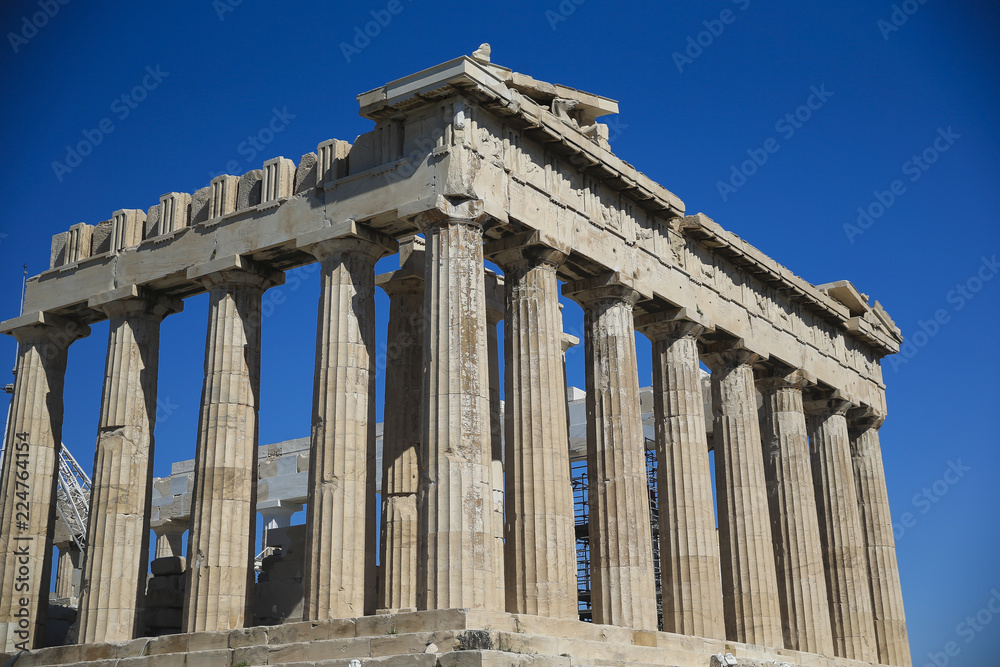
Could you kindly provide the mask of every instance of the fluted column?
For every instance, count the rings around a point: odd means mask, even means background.
[[[714,437],[719,533],[726,633],[729,640],[774,647],[782,647],[783,639],[762,452],[752,367],[761,357],[745,349],[729,346],[703,357],[711,372],[714,419]]]
[[[80,643],[124,641],[143,633],[141,612],[144,603],[149,543],[149,514],[152,496],[153,433],[155,428],[160,323],[167,314],[182,310],[180,300],[138,295],[138,290],[127,288],[128,297],[120,300],[91,299],[91,306],[102,309],[109,316],[109,336],[92,486],[91,508],[88,519],[87,542],[81,585],[78,639]]]
[[[494,519],[492,492],[489,384],[482,242],[483,232],[478,220],[453,218],[432,212],[419,218],[426,240],[425,305],[427,324],[424,340],[425,385],[424,440],[418,503],[420,534],[417,605],[421,609],[461,608],[502,609],[503,601],[497,599]]]
[[[760,422],[775,560],[786,648],[829,656],[833,656],[833,643],[818,519],[810,465],[809,445],[802,396],[806,380],[803,372],[774,369],[762,375],[756,383],[763,396]]]
[[[503,438],[503,421],[501,406],[498,324],[504,319],[504,278],[498,276],[491,271],[487,271],[485,276],[486,298],[487,344],[489,375],[491,460],[491,474],[493,494],[494,528],[494,567],[497,604],[502,608],[506,599],[505,580],[505,549],[504,545],[505,519],[505,504]]]
[[[204,381],[196,453],[188,549],[183,626],[186,632],[219,631],[242,627],[251,616],[255,553],[258,427],[262,293],[268,288],[283,281],[283,275],[254,265],[248,260],[236,256],[189,269],[188,278],[200,278],[210,293]]]
[[[375,571],[375,486],[375,326],[374,265],[380,257],[395,249],[395,241],[360,227],[352,237],[332,239],[310,246],[310,250],[321,262],[321,291],[319,303],[306,532],[303,619],[307,620],[353,617],[374,613],[376,604]]]
[[[835,654],[841,657],[871,662],[877,659],[874,624],[866,555],[851,457],[849,437],[845,414],[850,406],[848,401],[835,398],[825,398],[805,402],[809,435],[813,478],[824,559]]]
[[[508,612],[569,619],[578,618],[574,512],[566,421],[566,395],[562,353],[563,338],[556,271],[567,255],[540,245],[518,246],[516,238],[491,244],[492,257],[505,273],[506,311],[505,321],[506,423],[505,491],[507,519],[506,548],[506,608]]]
[[[58,460],[62,434],[64,377],[69,343],[90,333],[87,326],[40,313],[34,313],[6,322],[0,331],[14,335],[19,343],[15,386],[6,436],[6,448],[0,480],[0,652],[13,652],[40,647],[43,641],[49,594]]]
[[[77,597],[73,581],[75,572],[78,568],[81,555],[81,551],[73,540],[57,545],[58,551],[57,570],[54,591],[56,598],[68,598]]]
[[[633,322],[633,307],[639,295],[634,289],[616,282],[591,280],[564,285],[564,293],[578,301],[584,309],[585,321],[588,488],[593,621],[599,623],[653,630],[657,627],[655,584],[644,446]]]
[[[383,444],[381,551],[382,572],[379,581],[379,609],[390,611],[416,608],[416,581],[418,537],[417,498],[418,463],[422,447],[424,291],[424,252],[422,239],[416,237],[400,244],[401,271],[377,276],[376,283],[388,294],[390,303],[387,337]]]
[[[883,418],[869,408],[858,408],[848,411],[854,477],[856,481],[861,523],[867,553],[868,573],[872,596],[875,635],[879,662],[886,665],[909,667],[911,661],[891,517],[878,432]]]
[[[654,418],[656,433],[657,479],[663,631],[689,635],[725,639],[719,545],[717,536],[697,340],[706,328],[698,323],[670,315],[656,314],[636,319],[636,327],[652,341]]]

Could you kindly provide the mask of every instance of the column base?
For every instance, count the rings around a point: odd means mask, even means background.
[[[183,667],[193,665],[268,665],[349,667],[351,660],[360,660],[364,667],[509,667],[644,667],[648,665],[687,667],[706,667],[720,663],[712,657],[730,652],[742,667],[773,667],[783,663],[793,667],[859,667],[870,663],[698,637],[533,616],[459,609],[448,609],[255,627],[224,632],[189,633],[119,642],[45,648],[21,655],[16,667],[71,665],[79,667],[109,667],[119,661],[132,667]],[[14,655],[0,655],[1,665]]]

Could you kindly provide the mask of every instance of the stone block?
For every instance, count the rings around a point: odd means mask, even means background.
[[[248,646],[232,649],[232,665],[244,664],[247,665],[264,665],[268,664],[269,651],[267,645],[261,646]]]
[[[217,632],[203,632],[190,634],[190,639],[188,643],[188,650],[192,652],[199,651],[203,651],[208,652],[229,647],[229,631],[219,631]]]
[[[63,264],[71,264],[90,257],[90,253],[92,245],[92,239],[94,227],[85,223],[79,223],[70,227],[66,242],[66,250]]]
[[[362,661],[362,665],[366,663],[378,665],[378,667],[436,667],[438,664],[438,655],[433,653],[422,654],[402,655],[386,657],[380,659],[368,661]]]
[[[254,646],[266,646],[269,640],[268,627],[253,627],[232,630],[229,634],[229,647],[235,649]]]
[[[151,571],[154,576],[182,574],[186,568],[186,559],[181,556],[172,556],[168,557],[158,558],[152,560],[150,566]]]
[[[370,656],[370,638],[364,637],[313,641],[306,643],[301,643],[270,647],[268,658],[268,664],[280,664],[285,662],[304,661],[311,660],[315,661],[342,658],[364,658]]]
[[[385,635],[390,633],[399,631],[396,625],[396,617],[393,615],[377,615],[371,616],[359,617],[355,619],[356,629],[356,636],[361,637],[367,637]]]
[[[142,239],[146,215],[144,211],[136,209],[122,209],[115,212],[112,218],[111,252],[116,252],[139,245]]]
[[[326,183],[346,177],[348,173],[348,157],[351,146],[348,142],[335,139],[331,139],[320,143],[317,148],[318,163],[317,168],[317,185],[321,187]]]
[[[91,250],[90,255],[93,256],[111,251],[110,250],[112,227],[112,221],[109,220],[98,223],[94,228],[91,243]]]
[[[184,602],[184,596],[182,591],[170,589],[153,590],[152,585],[157,579],[155,577],[150,583],[145,600],[147,611],[150,612],[160,608],[182,609]]]
[[[156,236],[173,232],[190,225],[192,196],[188,193],[170,192],[161,196],[158,211],[159,222],[152,232]]]
[[[52,238],[50,257],[50,270],[66,263],[66,259],[67,247],[69,239],[69,232],[65,232],[54,235]]]
[[[263,166],[263,176],[261,194],[261,203],[273,202],[281,198],[292,196],[295,176],[295,164],[290,160],[280,156],[266,161]]]
[[[442,652],[460,650],[461,643],[457,634],[453,631],[444,631],[442,632],[424,632],[401,634],[392,634],[380,637],[372,637],[370,641],[370,655],[374,657],[407,654],[421,654],[427,652]]]
[[[169,496],[173,497],[182,495],[188,492],[190,488],[192,480],[192,476],[188,475],[182,475],[178,476],[170,476]]]
[[[146,220],[144,226],[144,240],[155,236],[156,237],[160,218],[160,204],[156,204],[148,209],[146,215]]]
[[[185,667],[227,667],[233,663],[233,650],[229,649],[218,649],[212,650],[192,651],[186,655]]]
[[[214,219],[226,215],[237,210],[237,193],[239,184],[241,180],[238,176],[223,174],[211,180],[211,193],[209,211],[209,219]]]
[[[196,191],[192,196],[191,201],[190,224],[193,225],[207,221],[210,216],[210,210],[212,186],[210,185]]]
[[[248,172],[241,177],[237,189],[236,211],[243,210],[258,205],[261,201],[261,183],[263,176],[263,171],[259,169],[255,169]]]
[[[316,186],[318,158],[316,153],[311,152],[302,156],[296,171],[293,194],[299,194],[312,189]]]
[[[289,644],[304,642],[308,642],[320,639],[329,639],[354,637],[356,633],[355,619],[334,619],[322,621],[309,621],[286,624],[269,628],[268,638],[270,645]]]
[[[561,656],[518,654],[494,651],[464,651],[439,655],[437,664],[441,667],[564,667],[570,667],[572,663],[569,657]]]
[[[173,654],[154,655],[126,658],[121,658],[117,664],[120,667],[186,667],[186,656],[182,653],[171,653]]]

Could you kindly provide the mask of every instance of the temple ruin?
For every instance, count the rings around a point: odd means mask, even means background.
[[[53,238],[50,269],[28,280],[24,314],[0,325],[20,343],[0,497],[0,664],[22,651],[16,665],[521,665],[688,665],[910,666],[909,649],[879,439],[886,406],[880,359],[898,351],[902,335],[884,309],[845,280],[813,286],[703,214],[687,215],[683,201],[613,154],[601,116],[618,113],[618,102],[493,65],[484,48],[359,95],[360,113],[375,126],[352,143],[328,139],[298,162],[278,156],[244,175],[221,175],[195,194],[169,192],[147,210],[123,208],[98,225],[78,224]],[[301,615],[263,611],[267,581],[256,577],[256,517],[273,499],[259,497],[258,412],[262,295],[292,269],[315,261],[321,267],[312,424],[302,424],[308,467],[291,466],[304,484],[305,525],[284,546],[301,557]],[[111,323],[74,645],[44,648],[55,530],[54,489],[62,427],[64,374],[72,343],[105,318]],[[187,514],[151,546],[154,487],[152,472],[160,322],[182,309],[186,296],[209,293],[204,382]],[[585,434],[572,451],[567,391],[560,293],[584,310]],[[375,456],[375,288],[390,299],[381,458]],[[572,458],[584,469],[589,623],[581,620]],[[635,331],[653,343],[652,386],[647,399],[655,474],[650,494]],[[173,597],[167,635],[155,637],[145,597],[160,576]],[[375,262],[398,252],[399,270],[376,276]],[[705,407],[701,363],[710,369],[710,409]],[[502,354],[506,395],[498,390]]]

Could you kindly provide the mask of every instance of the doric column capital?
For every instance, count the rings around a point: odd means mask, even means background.
[[[539,267],[555,271],[563,264],[570,253],[570,249],[552,238],[534,230],[517,234],[487,243],[484,247],[484,255],[499,266],[505,274],[520,275],[531,269]]]
[[[872,407],[867,405],[861,405],[863,406],[850,408],[847,413],[848,425],[852,436],[858,433],[871,429],[878,430],[882,425],[885,419],[886,415]]]
[[[798,369],[776,364],[769,364],[755,370],[755,383],[758,389],[763,393],[780,389],[797,389],[801,391],[807,387],[815,385],[816,377],[803,369]]]
[[[564,331],[561,338],[561,342],[562,352],[565,354],[568,350],[568,349],[577,345],[580,343],[580,339],[576,336],[565,332]]]
[[[608,302],[625,305],[630,309],[637,303],[642,295],[635,289],[619,273],[614,272],[564,284],[562,290],[563,295],[576,301],[585,308],[592,306],[601,302]]]
[[[191,280],[197,280],[208,289],[213,289],[221,287],[237,287],[241,286],[256,287],[265,290],[273,286],[282,285],[285,280],[284,272],[273,269],[263,264],[239,255],[220,258],[198,265],[190,267],[187,271],[187,278]]]
[[[46,341],[60,348],[67,348],[73,341],[86,337],[90,334],[90,327],[76,320],[40,311],[25,314],[19,317],[8,320],[0,324],[0,333],[10,334],[22,344],[31,341]]]
[[[816,391],[811,393],[803,403],[803,407],[807,416],[846,416],[847,412],[854,406],[850,401],[842,397],[838,390],[830,391]]]
[[[403,295],[422,295],[424,290],[424,279],[422,275],[410,274],[404,271],[396,271],[376,276],[375,281],[376,286],[380,287],[391,298]]]
[[[156,523],[151,522],[150,527],[157,536],[164,535],[176,535],[180,536],[186,530],[190,527],[190,520],[186,518],[176,518]]]
[[[110,318],[123,316],[144,317],[155,320],[161,320],[168,315],[183,311],[183,301],[174,297],[157,293],[143,286],[137,285],[129,285],[124,287],[105,292],[90,298],[87,303],[89,307],[102,312]]]
[[[318,260],[322,261],[331,256],[342,254],[351,254],[367,256],[373,263],[384,256],[396,253],[399,249],[399,244],[392,238],[355,221],[349,221],[302,235],[296,239],[296,247],[313,255]]]
[[[480,200],[466,200],[455,205],[443,196],[438,196],[431,208],[409,213],[402,207],[399,211],[400,217],[405,217],[409,219],[424,233],[432,227],[458,224],[483,228],[491,218],[485,211],[484,202]]]
[[[700,360],[714,372],[736,368],[740,366],[747,366],[752,367],[761,361],[765,361],[768,357],[765,353],[752,350],[742,338],[737,340],[712,343],[705,346],[705,350]]]
[[[653,342],[662,338],[673,339],[689,338],[696,339],[707,331],[711,331],[712,327],[697,314],[685,308],[659,312],[640,316],[635,319],[635,328]]]

